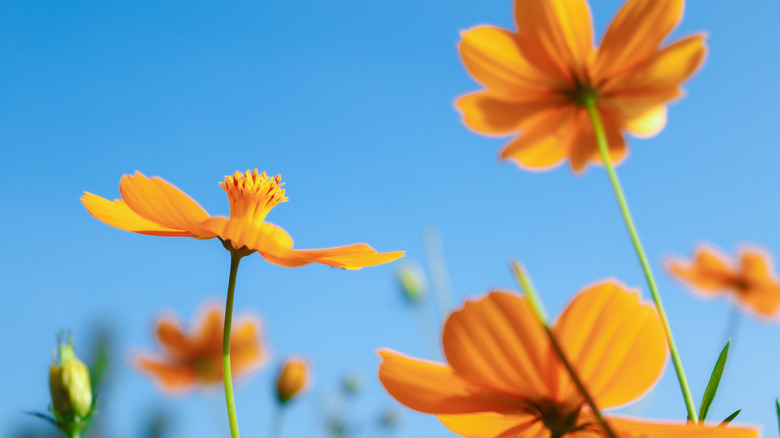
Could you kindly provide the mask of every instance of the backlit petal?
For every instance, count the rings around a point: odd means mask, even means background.
[[[124,230],[147,235],[170,236],[180,236],[193,237],[189,231],[165,227],[142,217],[128,207],[124,201],[120,200],[111,201],[87,192],[80,198],[90,214],[99,220],[111,226]]]
[[[665,105],[659,105],[642,115],[627,121],[626,128],[633,136],[640,138],[649,138],[654,136],[662,130],[666,124],[667,118],[667,111]]]
[[[546,170],[558,166],[568,156],[569,146],[573,138],[574,131],[571,125],[571,120],[576,110],[568,106],[559,106],[542,109],[524,124],[524,131],[522,135],[511,142],[501,151],[500,158],[505,159],[510,159],[514,161],[523,169],[534,171]]]
[[[196,384],[197,378],[197,374],[194,368],[169,363],[146,357],[139,357],[134,360],[134,365],[139,369],[151,375],[157,382],[162,389],[169,392],[180,392],[191,388]]]
[[[490,135],[504,135],[520,131],[525,123],[537,117],[541,113],[548,112],[555,107],[546,101],[512,102],[500,99],[488,92],[477,92],[460,97],[456,101],[456,107],[462,115],[464,124],[478,133]]]
[[[619,74],[654,55],[661,43],[677,24],[682,16],[683,6],[683,0],[629,0],[621,9],[610,24],[599,48],[595,68],[595,76],[600,79],[607,78]]]
[[[500,394],[495,394],[469,382],[456,374],[452,368],[446,365],[411,358],[387,349],[382,349],[377,352],[383,358],[379,371],[379,378],[389,394],[407,407],[426,413],[441,414],[459,414],[486,411],[509,411],[518,409],[517,402]]]
[[[159,321],[156,326],[156,336],[159,343],[164,346],[168,353],[173,356],[180,359],[185,359],[190,357],[193,350],[193,346],[182,331],[178,322],[173,319],[167,318]]]
[[[554,331],[565,352],[600,407],[606,409],[627,403],[639,397],[651,388],[661,375],[666,359],[666,343],[659,317],[652,306],[641,302],[638,291],[630,291],[619,283],[609,280],[585,289],[568,306],[554,327]],[[562,397],[577,390],[567,383],[560,388]]]
[[[222,340],[224,320],[224,313],[220,308],[213,306],[204,310],[199,320],[197,328],[193,332],[193,341],[201,351],[212,352],[222,352]]]
[[[544,426],[535,416],[527,414],[503,414],[492,412],[482,412],[482,413],[459,415],[438,415],[437,418],[451,431],[459,435],[471,438],[489,438],[533,437]]]
[[[470,73],[477,81],[492,91],[510,94],[519,100],[536,99],[538,96],[548,94],[554,85],[543,73],[525,59],[518,46],[517,35],[509,31],[491,26],[478,26],[461,33],[462,38],[458,46],[463,62]]]
[[[711,295],[711,292],[718,292],[730,287],[733,282],[734,275],[725,258],[720,252],[713,248],[709,247],[701,247],[696,251],[695,260],[690,264],[678,259],[672,260],[665,265],[667,269],[673,276],[690,284],[696,291]]]
[[[517,43],[522,54],[536,66],[571,83],[576,79],[585,84],[586,73],[593,50],[593,41],[590,11],[586,0],[527,0],[515,2],[515,9],[514,13],[518,31]]]
[[[573,171],[578,173],[582,172],[589,163],[603,164],[595,134],[589,117],[585,109],[579,109],[577,113],[573,118],[573,139],[569,145],[569,152],[570,164]],[[611,119],[607,113],[600,110],[601,117],[605,132],[611,161],[615,165],[619,164],[625,158],[627,151],[625,139],[621,132],[621,127],[619,123]]]
[[[619,97],[620,95],[653,94],[663,93],[667,90],[675,90],[698,69],[706,55],[706,46],[704,42],[705,35],[695,35],[680,40],[659,51],[652,57],[643,63],[606,82],[601,89],[603,93]]]
[[[234,376],[240,376],[261,367],[265,363],[267,356],[264,350],[259,337],[259,322],[254,318],[237,321],[231,334],[231,371]]]
[[[139,172],[135,175],[124,175],[120,182],[120,192],[128,207],[142,217],[165,227],[183,230],[188,230],[191,226],[209,218],[208,213],[193,200],[175,186],[157,177],[148,178]]]
[[[755,428],[734,426],[720,427],[713,425],[700,425],[686,424],[679,422],[661,422],[641,421],[609,416],[608,420],[610,425],[615,431],[619,438],[695,438],[699,437],[716,438],[759,438],[759,431]]]
[[[764,284],[773,283],[771,263],[771,257],[765,252],[756,248],[746,248],[741,250],[739,255],[740,261],[740,275],[743,276],[748,283],[757,284]]]
[[[526,299],[513,294],[502,292],[493,292],[476,301],[467,301],[463,308],[452,313],[445,323],[442,336],[444,352],[448,362],[460,376],[477,385],[521,397],[538,400],[548,395],[549,391],[550,358],[549,341]]]

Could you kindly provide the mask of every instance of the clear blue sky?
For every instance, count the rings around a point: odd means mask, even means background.
[[[421,234],[426,225],[439,227],[456,303],[496,287],[515,287],[506,265],[511,257],[525,261],[550,310],[555,314],[581,286],[609,276],[647,291],[602,169],[576,177],[565,167],[546,173],[526,173],[496,159],[504,140],[479,137],[463,127],[451,103],[458,96],[478,88],[462,67],[456,49],[460,31],[484,22],[511,28],[512,2],[466,0],[313,2],[293,0],[281,2],[0,2],[0,144],[0,196],[1,214],[0,289],[6,304],[2,319],[4,359],[0,364],[0,433],[5,434],[36,421],[21,411],[44,410],[48,401],[47,372],[56,331],[70,328],[83,355],[94,327],[106,323],[114,329],[118,358],[111,365],[113,381],[101,412],[116,438],[138,437],[145,414],[159,406],[175,414],[175,436],[222,436],[210,413],[225,421],[220,393],[166,399],[126,361],[132,352],[154,350],[150,327],[156,316],[170,309],[188,320],[205,299],[223,300],[229,257],[217,241],[148,237],[115,230],[91,218],[78,200],[83,190],[117,198],[119,177],[136,170],[163,177],[189,193],[212,213],[228,214],[227,198],[217,184],[226,174],[255,167],[283,177],[291,201],[276,208],[268,219],[288,230],[300,248],[367,242],[382,251],[406,250],[408,261],[425,264]],[[724,301],[703,302],[687,293],[659,270],[666,256],[690,253],[696,243],[706,241],[732,252],[740,243],[754,243],[780,255],[780,182],[778,54],[780,3],[764,0],[743,4],[691,1],[676,36],[706,30],[711,53],[700,73],[686,85],[688,96],[671,107],[667,129],[654,139],[630,141],[630,157],[619,170],[653,264],[696,399],[700,398],[721,344],[730,309]],[[366,377],[360,415],[394,404],[376,381],[376,348],[386,346],[420,357],[425,351],[394,281],[397,264],[349,272],[315,265],[293,270],[274,266],[255,256],[241,263],[235,310],[261,313],[273,355],[272,364],[237,389],[239,422],[245,436],[265,436],[273,404],[269,389],[277,358],[300,353],[312,359],[317,377],[312,392],[288,411],[285,436],[319,436],[322,400],[343,374],[355,369]],[[742,407],[741,421],[763,425],[768,437],[775,434],[774,398],[780,395],[780,328],[744,317],[711,417],[717,420]],[[670,365],[651,397],[636,407],[649,417],[683,418],[686,412]],[[436,420],[404,409],[399,436],[449,436]],[[596,1],[593,12],[599,37],[621,1]]]

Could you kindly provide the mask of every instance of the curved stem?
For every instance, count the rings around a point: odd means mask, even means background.
[[[230,342],[233,304],[235,285],[238,267],[242,255],[235,252],[237,251],[230,251],[231,255],[231,261],[227,297],[225,309],[223,337],[222,362],[223,362],[223,376],[226,402],[231,434],[231,438],[239,438],[239,433],[233,391],[230,358]]]
[[[666,315],[654,277],[635,226],[624,194],[620,183],[611,161],[605,131],[600,116],[596,107],[595,97],[586,100],[585,104],[594,129],[599,150],[605,167],[609,176],[627,228],[646,278],[650,291],[664,329],[669,349],[685,402],[689,417],[695,424],[699,421],[691,393]]]

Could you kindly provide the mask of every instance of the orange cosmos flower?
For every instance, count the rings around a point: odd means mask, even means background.
[[[202,313],[197,324],[188,334],[183,332],[177,318],[167,317],[163,318],[156,324],[156,337],[163,350],[162,356],[140,355],[134,359],[135,366],[152,376],[163,390],[170,392],[182,392],[200,385],[208,386],[222,383],[223,376],[222,359],[223,324],[224,312],[217,306],[209,306]],[[233,377],[241,377],[261,367],[267,359],[267,351],[260,338],[260,320],[253,316],[244,316],[237,321],[231,337],[231,369]]]
[[[601,437],[603,432],[549,343],[549,339],[526,298],[503,292],[493,292],[476,301],[467,301],[463,308],[451,314],[443,329],[443,348],[448,365],[411,358],[389,350],[380,350],[379,378],[388,392],[404,405],[421,412],[435,414],[453,432],[472,438],[522,438]],[[614,281],[606,281],[584,290],[571,302],[552,329],[565,353],[600,408],[612,408],[626,404],[646,393],[662,374],[667,354],[663,330],[654,308],[641,302],[639,294]],[[757,431],[749,429],[688,426],[681,424],[648,423],[624,418],[609,417],[608,421],[619,437],[758,437]]]
[[[230,217],[211,216],[191,198],[176,187],[158,177],[148,178],[139,172],[123,176],[120,182],[121,200],[110,201],[87,192],[81,199],[90,213],[99,220],[117,228],[142,234],[165,236],[186,236],[201,239],[219,238],[228,249],[257,252],[269,262],[286,267],[296,267],[312,263],[319,263],[349,269],[354,269],[386,263],[403,256],[403,251],[379,253],[365,243],[332,248],[308,250],[293,250],[293,241],[283,229],[264,220],[274,206],[288,200],[282,187],[281,176],[271,177],[256,170],[225,177],[224,183],[219,183],[227,194],[230,202]]]
[[[694,73],[705,57],[704,34],[689,36],[664,47],[660,44],[681,19],[684,0],[628,0],[609,26],[598,49],[594,48],[589,6],[585,0],[516,0],[514,13],[517,32],[490,26],[479,26],[463,32],[459,48],[462,59],[469,72],[486,90],[459,97],[456,105],[468,127],[482,134],[495,135],[521,134],[501,151],[500,158],[514,160],[520,167],[531,170],[541,170],[555,167],[568,158],[573,170],[579,172],[590,162],[600,162],[594,131],[585,107],[586,100],[595,99],[604,125],[612,159],[620,160],[626,155],[625,130],[639,137],[650,137],[660,132],[666,121],[666,103],[682,95],[679,85]]]
[[[739,253],[739,263],[732,263],[717,249],[707,246],[700,246],[697,250],[693,261],[689,263],[681,260],[672,260],[667,265],[667,270],[676,278],[689,286],[700,295],[708,298],[728,292],[743,307],[764,318],[775,318],[780,310],[780,282],[773,276],[771,257],[763,251],[753,248],[742,249]]]

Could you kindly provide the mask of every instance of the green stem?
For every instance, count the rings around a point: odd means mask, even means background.
[[[227,297],[225,309],[223,340],[222,358],[223,366],[223,376],[227,409],[231,433],[231,438],[239,438],[239,433],[233,391],[230,358],[230,343],[233,302],[238,266],[243,255],[236,252],[238,251],[230,251],[231,255],[231,261]]]
[[[593,125],[599,150],[605,167],[609,176],[627,228],[646,278],[650,291],[664,329],[669,349],[685,402],[689,417],[694,423],[698,423],[698,416],[680,358],[656,284],[654,277],[635,226],[624,194],[620,183],[611,161],[604,127],[596,106],[596,97],[592,96],[584,102]]]
[[[279,405],[275,411],[274,417],[272,421],[270,438],[281,438],[282,436],[283,419],[284,405]]]
[[[548,318],[542,302],[529,277],[521,265],[514,261],[512,265],[514,272],[519,282],[530,302],[533,311],[545,330],[553,348],[567,371],[578,390],[588,404],[609,438],[617,438],[617,436],[603,416],[596,403],[574,369],[557,340],[548,322]],[[563,436],[560,434],[553,434],[551,438],[558,436]]]

